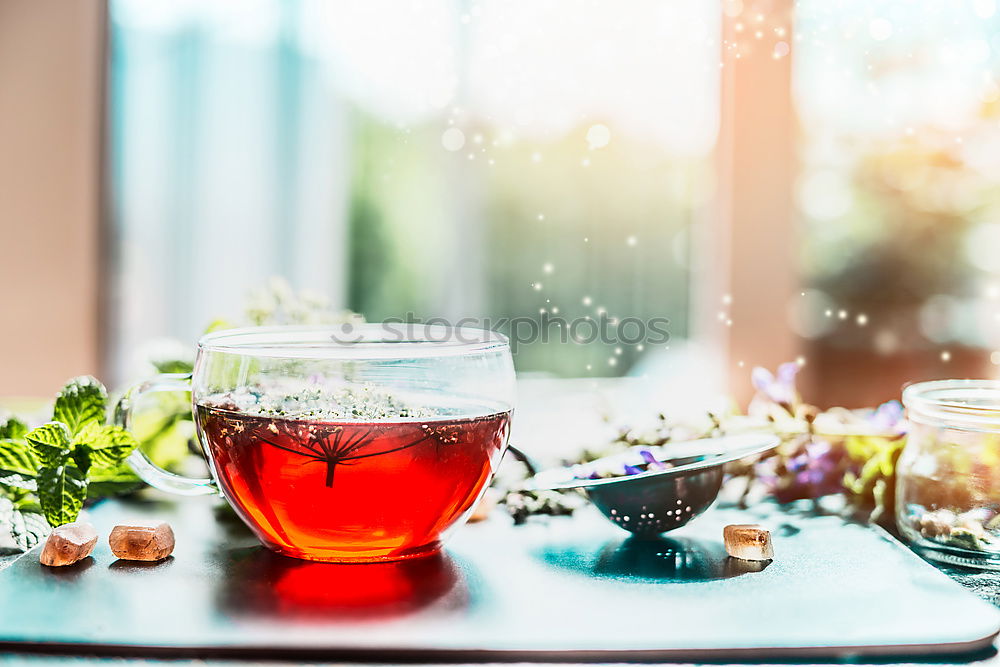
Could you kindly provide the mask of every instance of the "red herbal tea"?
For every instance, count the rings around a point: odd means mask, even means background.
[[[510,412],[496,412],[479,417],[423,414],[372,421],[252,414],[212,405],[197,405],[196,423],[213,461],[216,478],[237,511],[266,545],[287,555],[314,560],[377,560],[421,555],[438,551],[442,532],[458,522],[479,500],[506,446],[510,421]]]

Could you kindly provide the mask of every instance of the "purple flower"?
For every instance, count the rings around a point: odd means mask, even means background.
[[[786,463],[786,468],[789,472],[797,474],[806,469],[809,464],[809,458],[807,454],[803,453],[790,458]]]
[[[649,468],[654,469],[663,470],[668,468],[661,462],[647,449],[642,449],[638,451],[640,455],[648,465]]]
[[[811,439],[805,446],[806,453],[811,460],[823,460],[823,458],[829,456],[832,448],[830,442],[824,439]]]
[[[779,365],[776,376],[766,369],[761,367],[755,367],[752,372],[751,378],[753,386],[762,394],[775,403],[790,405],[796,402],[797,396],[795,381],[796,376],[800,369],[799,363],[787,362]]]
[[[813,487],[818,496],[839,491],[843,473],[839,469],[839,457],[829,442],[825,440],[813,439],[805,445],[804,464],[796,476],[796,481],[800,484]]]
[[[814,498],[842,491],[842,482],[845,470],[844,452],[827,440],[815,437],[797,446],[795,451],[787,456],[777,455],[765,459],[757,465],[757,477],[781,503],[801,498]]]
[[[625,464],[624,467],[624,475],[636,475],[645,472],[640,468],[631,465]]]
[[[891,400],[881,405],[868,416],[867,420],[872,426],[881,431],[901,432],[905,432],[904,411],[902,406],[898,400]]]

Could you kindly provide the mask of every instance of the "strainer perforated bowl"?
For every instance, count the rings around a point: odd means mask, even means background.
[[[763,453],[777,446],[780,439],[772,434],[744,434],[645,448],[659,461],[670,463],[673,467],[663,470],[650,470],[636,475],[594,479],[589,478],[592,474],[613,471],[621,472],[625,465],[641,466],[646,463],[636,449],[583,464],[543,471],[528,480],[527,488],[535,490],[583,489],[596,507],[611,521],[623,529],[641,536],[652,536],[681,527],[706,510],[715,500],[723,482],[723,464]]]

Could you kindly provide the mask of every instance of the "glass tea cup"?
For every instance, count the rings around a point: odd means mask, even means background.
[[[1000,382],[985,380],[943,380],[914,384],[904,389],[903,398],[908,424],[907,442],[896,468],[896,520],[900,532],[926,556],[948,563],[991,570],[1000,569]]]
[[[128,428],[133,407],[141,395],[157,391],[191,391],[197,434],[211,471],[211,479],[186,478],[161,470],[137,449],[128,461],[144,481],[157,488],[184,496],[221,493],[263,544],[281,554],[309,560],[336,562],[366,562],[403,559],[437,552],[449,531],[465,521],[485,491],[507,446],[515,392],[513,366],[507,339],[498,333],[471,328],[401,324],[236,328],[202,337],[192,375],[163,375],[130,389],[116,408],[116,420]]]

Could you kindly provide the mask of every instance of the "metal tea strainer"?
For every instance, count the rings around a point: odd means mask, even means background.
[[[530,490],[544,490],[583,489],[596,507],[611,521],[625,530],[641,536],[652,536],[678,528],[703,512],[715,501],[723,482],[723,464],[763,453],[777,446],[780,438],[772,434],[752,433],[644,448],[658,461],[670,464],[669,468],[657,469],[626,476],[590,478],[606,472],[622,473],[624,466],[643,466],[648,462],[635,449],[587,463],[538,472],[525,485]]]

